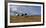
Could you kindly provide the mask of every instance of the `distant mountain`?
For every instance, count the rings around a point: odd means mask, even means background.
[[[34,14],[31,16],[41,16],[41,14]]]

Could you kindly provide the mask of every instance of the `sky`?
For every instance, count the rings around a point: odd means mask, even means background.
[[[13,11],[19,12],[17,13],[27,13],[29,15],[41,15],[41,6],[34,6],[22,5],[13,5],[11,6],[10,7],[10,11],[12,11],[11,13],[13,16],[13,12],[12,14]]]

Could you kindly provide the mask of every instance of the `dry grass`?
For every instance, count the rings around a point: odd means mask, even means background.
[[[10,16],[10,23],[14,23],[23,22],[37,22],[41,21],[41,16]]]

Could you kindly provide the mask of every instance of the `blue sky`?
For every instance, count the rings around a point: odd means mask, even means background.
[[[21,13],[27,13],[29,15],[40,15],[41,13],[41,6],[34,6],[22,5],[12,5],[11,7],[10,5],[11,11],[15,11]]]

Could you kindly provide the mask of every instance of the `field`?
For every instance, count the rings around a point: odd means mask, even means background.
[[[23,22],[40,22],[41,20],[41,16],[10,16],[10,23],[14,23]]]

